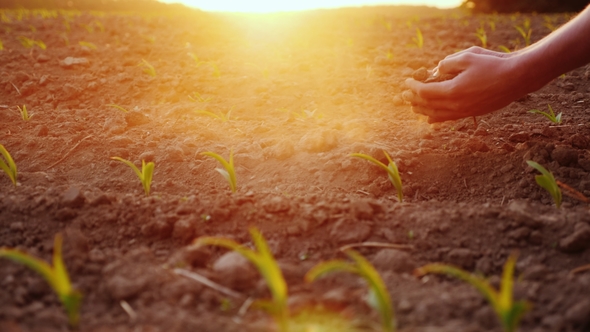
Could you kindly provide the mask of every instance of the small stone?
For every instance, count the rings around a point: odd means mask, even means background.
[[[12,222],[9,227],[11,231],[22,231],[24,230],[24,226],[23,222]]]
[[[138,111],[130,111],[126,113],[125,114],[125,120],[127,124],[128,127],[140,126],[141,125],[146,124],[150,122],[150,118],[144,114]]]
[[[416,80],[422,82],[426,81],[426,80],[429,76],[428,70],[424,67],[422,67],[413,72],[412,77]]]
[[[141,161],[150,162],[154,162],[155,160],[155,155],[153,151],[146,151],[139,156],[139,160]]]
[[[472,138],[474,139],[469,140],[466,145],[472,152],[487,152],[491,149],[481,140],[476,138]]]
[[[533,265],[527,268],[523,271],[523,279],[525,280],[540,281],[544,279],[547,275],[548,274],[548,270],[546,266],[541,264],[536,264],[538,265]]]
[[[223,255],[214,262],[212,268],[216,274],[216,278],[232,289],[241,290],[253,289],[257,281],[257,273],[251,263],[247,259],[237,252],[231,251]]]
[[[272,213],[276,213],[285,212],[289,210],[290,209],[290,205],[289,200],[284,197],[278,196],[276,197],[272,197],[270,200],[263,203],[263,207],[267,212]]]
[[[330,238],[337,243],[342,244],[356,243],[361,242],[365,240],[370,236],[371,232],[371,227],[367,224],[356,222],[348,222],[344,219],[341,219],[333,225],[330,234]]]
[[[559,247],[562,251],[567,252],[578,252],[584,250],[590,246],[590,225],[580,222],[575,225],[575,229],[573,233],[561,239],[559,243]]]
[[[530,140],[530,134],[527,132],[521,131],[521,132],[513,134],[509,136],[509,141],[515,143],[523,143]]]
[[[551,156],[553,160],[557,161],[561,166],[568,166],[577,164],[578,160],[578,151],[572,147],[563,145],[555,146],[555,149],[551,152]]]
[[[542,221],[538,218],[540,217],[533,209],[528,202],[524,201],[515,200],[510,202],[505,212],[506,216],[515,221],[520,225],[523,225],[534,229],[538,228],[542,225]]]
[[[312,131],[307,133],[300,139],[299,144],[303,150],[310,152],[326,152],[331,150],[338,146],[338,136],[334,130],[324,130],[322,131]]]
[[[69,68],[75,65],[89,66],[89,62],[87,58],[82,58],[66,57],[64,60],[60,61],[60,65],[65,68]]]
[[[37,57],[37,62],[42,63],[47,62],[52,59],[47,55],[48,54],[42,53]]]
[[[67,190],[66,190],[62,196],[62,206],[64,206],[72,208],[79,208],[83,206],[86,200],[84,196],[81,192],[79,188],[75,187],[71,187]]]
[[[392,271],[398,273],[410,273],[417,267],[411,256],[406,252],[400,250],[392,249],[383,249],[378,252],[372,260],[372,262],[376,268],[383,270]]]
[[[51,76],[47,75],[42,75],[39,80],[39,85],[41,86],[45,86],[49,81],[49,77]]]
[[[283,141],[279,141],[276,145],[271,148],[271,155],[275,158],[279,160],[284,160],[289,158],[293,155],[295,154],[295,149],[293,143],[287,140],[281,140]]]
[[[529,236],[531,232],[531,230],[527,227],[520,227],[508,233],[508,237],[513,239],[516,240],[526,240]]]
[[[106,280],[106,286],[107,290],[112,298],[116,300],[125,300],[133,297],[137,295],[145,289],[149,282],[147,276],[135,278],[128,277],[121,274],[118,274]]]

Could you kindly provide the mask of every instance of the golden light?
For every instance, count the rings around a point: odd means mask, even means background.
[[[296,11],[326,8],[354,7],[361,6],[392,5],[424,5],[442,8],[449,8],[458,7],[462,2],[462,0],[391,0],[387,1],[365,0],[309,0],[287,1],[280,1],[258,0],[254,1],[232,0],[220,0],[216,1],[202,0],[160,0],[161,2],[170,3],[181,3],[187,6],[207,11],[241,12],[246,13],[266,13],[275,12]]]

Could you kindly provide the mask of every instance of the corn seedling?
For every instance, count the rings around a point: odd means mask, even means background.
[[[4,50],[3,42],[0,40],[0,51]]]
[[[560,124],[562,121],[561,116],[562,118],[562,114],[561,112],[556,116],[551,106],[552,105],[548,105],[549,112],[543,112],[539,110],[535,109],[529,111],[529,113],[538,114],[545,116],[548,119],[552,122],[556,124]]]
[[[212,99],[210,98],[205,98],[201,96],[198,92],[194,92],[193,94],[188,96],[190,100],[194,102],[205,103],[210,101]]]
[[[96,50],[97,48],[97,46],[91,42],[79,41],[79,45],[85,47],[89,48],[87,49]]]
[[[476,30],[475,36],[479,39],[481,43],[483,48],[487,48],[487,37],[485,29],[482,27],[481,27],[477,29]]]
[[[42,260],[18,250],[9,248],[0,248],[0,256],[22,264],[30,268],[42,276],[49,284],[58,296],[66,311],[69,319],[70,326],[76,328],[79,318],[79,306],[82,298],[82,294],[73,288],[63,261],[62,254],[62,238],[61,234],[57,234],[54,239],[53,258],[53,266]]]
[[[80,26],[84,28],[88,33],[93,33],[94,31],[94,27],[90,24],[86,25],[88,24],[80,24]]]
[[[506,53],[511,53],[511,50],[507,47],[503,45],[499,45],[498,48],[502,51]]]
[[[141,60],[143,61],[138,64],[139,67],[143,67],[143,72],[153,77],[157,76],[156,75],[156,72],[154,67],[148,62],[144,59]]]
[[[105,31],[104,26],[100,21],[96,20],[95,19],[94,23],[98,28],[101,32],[104,32]]]
[[[382,324],[382,330],[385,332],[392,332],[396,330],[395,318],[391,301],[390,296],[381,277],[369,261],[357,252],[351,249],[344,251],[354,262],[352,263],[341,260],[334,260],[320,263],[312,268],[305,276],[306,282],[311,282],[329,273],[341,271],[357,274],[365,280],[369,286],[369,290],[368,303],[380,313]]]
[[[216,113],[204,110],[195,110],[194,112],[197,114],[205,115],[211,117],[221,120],[222,122],[226,122],[230,120],[231,114],[233,107],[224,114],[222,112]]]
[[[514,27],[519,33],[522,37],[525,43],[525,46],[529,46],[531,43],[531,39],[532,29],[530,25],[530,21],[529,19],[525,19],[522,26],[514,26]]]
[[[111,157],[112,160],[117,160],[124,163],[133,169],[133,170],[139,178],[143,186],[146,196],[149,196],[150,190],[155,164],[152,162],[145,163],[142,159],[142,167],[141,171],[130,161],[124,159],[119,157]]]
[[[201,153],[203,155],[211,157],[215,159],[220,162],[223,168],[215,168],[226,180],[230,186],[232,192],[237,192],[237,180],[235,172],[233,157],[233,150],[230,150],[229,161],[227,161],[221,156],[215,153],[210,151]]]
[[[542,18],[544,19],[544,23],[543,25],[552,32],[556,30],[557,28],[553,23],[553,21],[551,17],[547,15],[546,15]]]
[[[188,56],[192,58],[195,63],[197,67],[200,66],[201,62],[202,63],[204,62],[200,61],[198,57],[193,53],[190,52],[186,54],[188,55]]]
[[[535,179],[538,185],[540,186],[550,193],[555,203],[557,208],[561,208],[560,207],[562,200],[562,194],[560,189],[552,173],[550,172],[541,165],[531,160],[527,160],[527,164],[532,167],[539,171],[543,175],[536,175]]]
[[[7,175],[11,180],[15,187],[17,186],[17,168],[15,163],[13,159],[9,153],[6,149],[1,143],[0,146],[0,154],[1,154],[3,158],[0,158],[0,169],[2,169]]]
[[[123,107],[116,104],[108,104],[105,106],[109,106],[120,110],[124,112],[125,113],[129,112],[128,111],[127,109],[123,108]]]
[[[416,35],[412,37],[412,43],[407,45],[410,47],[416,47],[420,49],[422,49],[424,44],[423,34],[419,28],[416,28]]]
[[[29,115],[27,109],[26,105],[23,105],[23,107],[17,106],[18,109],[21,116],[24,121],[29,121],[33,116],[34,115]]]
[[[45,43],[39,40],[35,40],[28,38],[24,36],[18,36],[17,38],[21,44],[22,45],[26,48],[31,48],[35,46],[37,46],[43,50],[47,49]]]
[[[415,275],[422,276],[430,273],[443,274],[455,277],[470,284],[478,290],[487,300],[492,306],[505,332],[512,332],[516,331],[521,317],[530,309],[530,304],[525,301],[513,301],[514,270],[516,261],[516,255],[512,254],[508,259],[504,266],[500,287],[500,291],[495,290],[488,281],[481,277],[472,274],[459,268],[444,264],[434,263],[436,264],[429,264],[420,268],[415,271]]]
[[[364,154],[358,153],[354,153],[349,156],[361,158],[369,161],[380,167],[386,171],[391,182],[394,187],[396,188],[398,196],[399,201],[402,202],[403,200],[402,181],[397,167],[385,150],[384,149],[384,153],[389,162],[388,165],[386,165],[371,156]]]
[[[265,280],[272,294],[272,301],[267,301],[257,300],[257,306],[266,310],[274,316],[278,323],[281,332],[288,332],[288,316],[289,316],[287,304],[288,292],[287,285],[281,271],[268,246],[262,234],[255,228],[251,228],[250,231],[256,250],[250,249],[232,240],[215,237],[201,237],[196,239],[192,244],[198,246],[207,245],[223,247],[237,252],[250,261],[258,270]]]

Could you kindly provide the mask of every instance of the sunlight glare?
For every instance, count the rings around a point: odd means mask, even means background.
[[[241,12],[246,13],[262,13],[292,11],[308,10],[314,9],[365,6],[388,5],[424,5],[442,8],[449,8],[458,7],[462,2],[462,0],[391,0],[387,1],[369,0],[314,0],[280,1],[256,0],[249,1],[237,0],[219,0],[215,1],[203,0],[160,0],[161,2],[170,3],[181,3],[187,6],[207,11]]]

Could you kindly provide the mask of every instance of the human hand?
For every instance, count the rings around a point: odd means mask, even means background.
[[[406,84],[413,92],[409,99],[413,106],[412,111],[428,116],[429,123],[460,119],[466,117],[486,114],[506,106],[529,91],[524,66],[520,63],[518,53],[504,53],[496,52],[477,47],[473,47],[449,56],[442,60],[434,71],[434,75],[457,75],[452,79],[440,82],[424,83],[411,79],[406,80]]]

